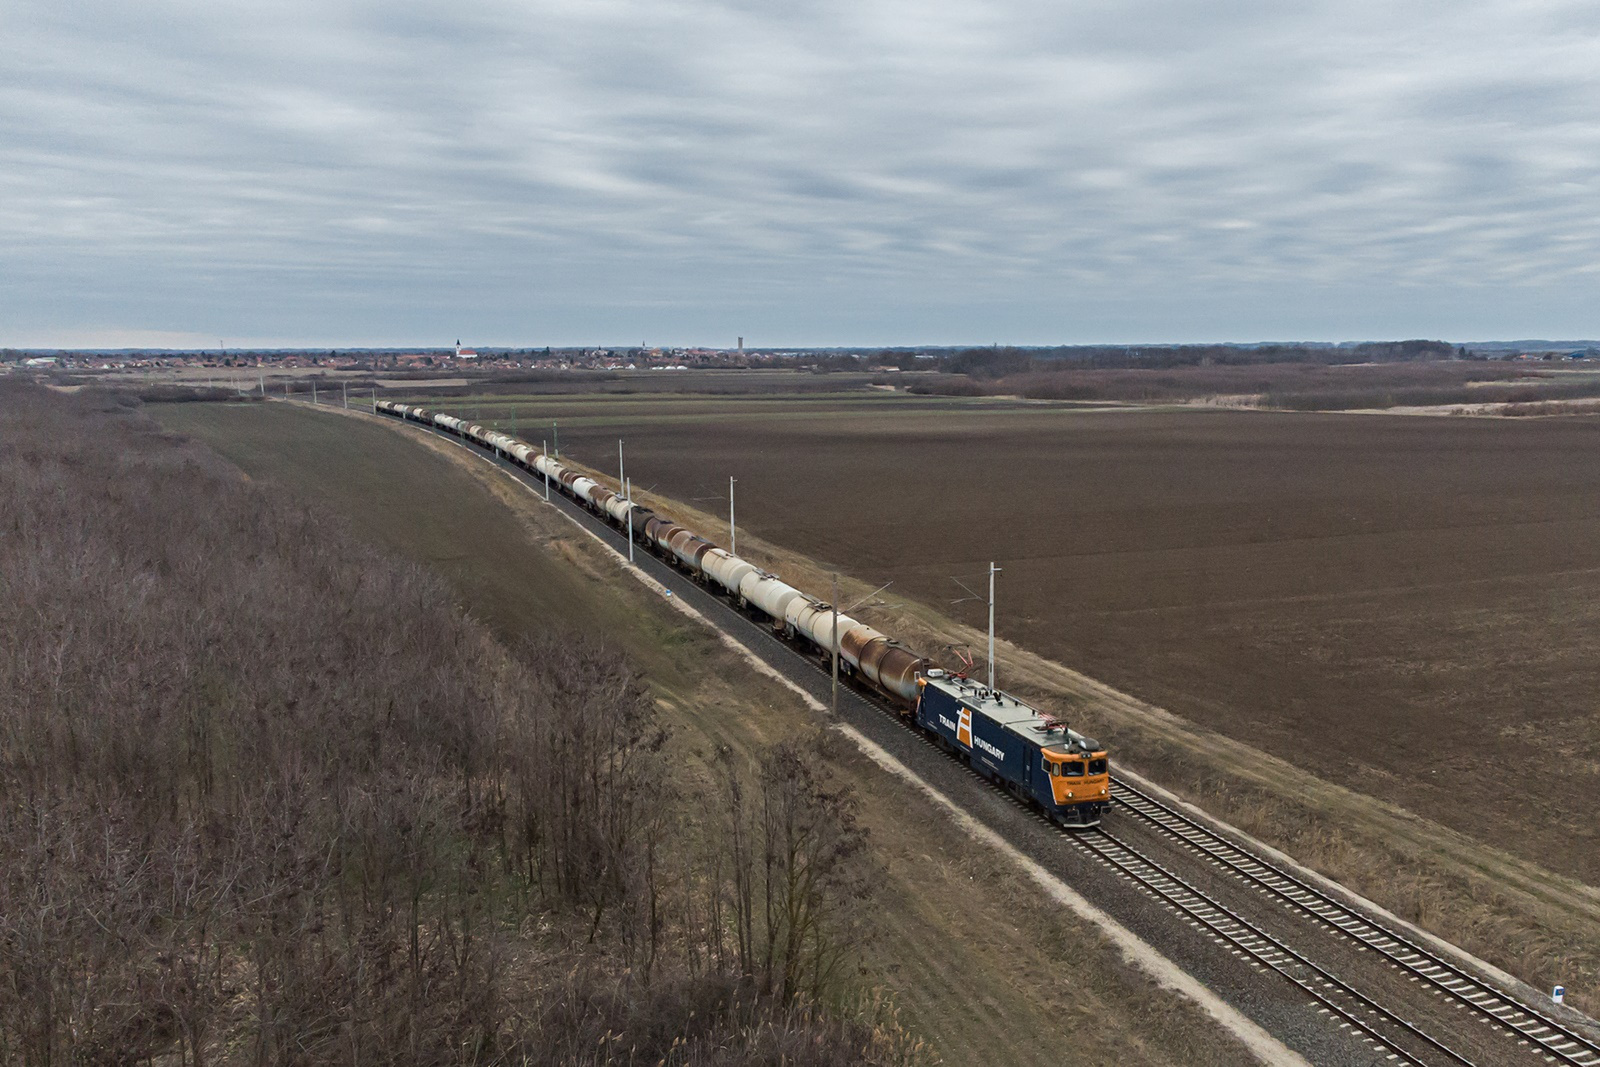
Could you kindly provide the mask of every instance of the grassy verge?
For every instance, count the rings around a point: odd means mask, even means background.
[[[786,690],[753,672],[721,643],[618,574],[596,545],[530,494],[453,446],[410,429],[274,405],[248,409],[185,405],[151,410],[165,425],[200,437],[255,477],[274,479],[333,504],[370,537],[445,574],[470,610],[506,638],[544,618],[601,634],[622,646],[650,679],[664,714],[675,725],[673,748],[691,777],[707,779],[717,745],[750,752],[766,742],[816,728],[817,722]],[[841,754],[838,771],[855,789],[885,877],[863,981],[893,991],[905,1022],[951,1063],[1054,1064],[1065,1058],[1085,1064],[1249,1063],[1248,1054],[1187,1002],[1153,986],[1152,980],[1125,964],[1094,930],[1046,903],[943,818],[930,818],[905,789],[862,758]],[[1072,967],[1038,967],[1040,957],[1076,961]]]

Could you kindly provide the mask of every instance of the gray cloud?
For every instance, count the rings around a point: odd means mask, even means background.
[[[1600,261],[1600,28],[1587,4],[1544,2],[1179,3],[1174,0],[747,3],[709,0],[625,0],[465,3],[55,4],[16,0],[0,25],[0,331],[16,344],[124,329],[323,343],[454,339],[532,343],[592,340],[843,342],[1594,334],[1594,277]]]

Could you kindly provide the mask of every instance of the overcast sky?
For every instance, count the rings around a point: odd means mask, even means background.
[[[10,0],[0,8],[0,342],[17,345],[583,343],[830,344],[1600,336],[1600,5],[1587,2],[1076,0],[548,0],[173,2],[158,0]]]

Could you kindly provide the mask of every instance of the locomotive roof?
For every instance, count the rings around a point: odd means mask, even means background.
[[[975,680],[944,673],[940,676],[927,675],[927,685],[937,686],[966,706],[980,712],[1006,729],[1042,747],[1068,748],[1074,745],[1085,752],[1103,751],[1103,747],[1095,740],[1062,725],[1059,719],[1052,719],[1021,700],[998,689],[992,690]],[[1053,722],[1057,725],[1052,729],[1047,729]]]

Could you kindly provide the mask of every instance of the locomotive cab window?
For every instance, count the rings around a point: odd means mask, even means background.
[[[1079,760],[1073,760],[1065,762],[1061,766],[1063,775],[1069,777],[1082,777],[1084,774],[1084,763]]]
[[[1107,773],[1108,760],[1104,757],[1090,759],[1088,769],[1090,775],[1098,775]]]

